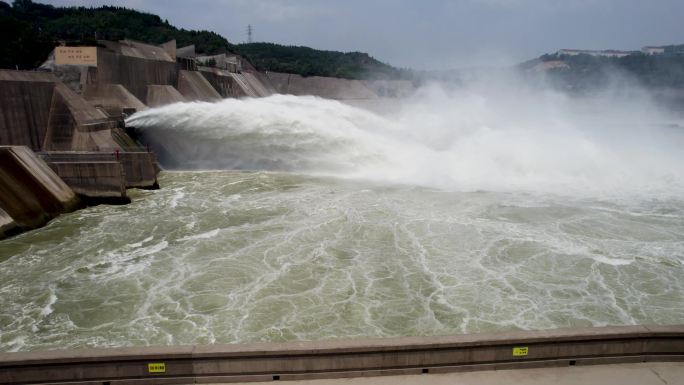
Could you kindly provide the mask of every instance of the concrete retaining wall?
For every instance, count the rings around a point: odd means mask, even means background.
[[[0,145],[24,145],[38,151],[43,147],[52,101],[54,89],[54,79],[48,78],[37,79],[33,81],[21,80],[15,80],[10,71],[0,71]]]
[[[113,146],[116,144],[111,137],[111,129],[116,127],[116,122],[109,119],[105,113],[95,108],[59,81],[55,86],[46,135],[45,144],[42,150],[83,151],[94,151],[100,148]]]
[[[126,184],[126,188],[150,188],[155,189],[159,187],[157,180],[157,176],[159,171],[157,166],[155,157],[153,153],[143,152],[124,152],[119,154],[120,161],[124,169]]]
[[[26,145],[35,151],[54,150],[95,150],[100,147],[115,146],[110,134],[110,129],[116,126],[116,122],[110,121],[105,113],[96,109],[52,75],[47,73],[22,71],[0,70],[0,145]]]
[[[73,161],[71,162],[50,162],[49,165],[54,171],[72,190],[83,198],[94,202],[101,201],[109,203],[129,203],[130,201],[126,194],[125,174],[121,163],[116,161]]]
[[[72,211],[78,207],[80,202],[72,190],[38,157],[31,150],[24,146],[0,146],[0,209],[4,214],[0,213],[0,227],[5,227],[0,236],[7,234],[7,230],[15,228],[26,230],[40,227],[59,214]]]
[[[89,84],[84,86],[82,94],[83,98],[89,102],[94,106],[99,106],[106,110],[110,116],[119,118],[122,117],[124,110],[129,111],[133,110],[134,112],[146,110],[147,106],[127,90],[126,88],[119,84]]]
[[[177,89],[172,86],[168,85],[149,85],[147,88],[147,95],[145,100],[148,106],[152,107],[156,107],[164,105],[169,104],[180,102],[185,102],[186,100],[183,96]]]
[[[142,58],[126,56],[117,53],[109,52],[105,49],[100,48],[98,51],[98,65],[96,71],[97,75],[93,77],[88,81],[99,84],[121,84],[140,100],[145,100],[147,93],[147,85],[177,85],[177,79],[178,75],[175,61],[164,61],[150,60]]]
[[[638,326],[574,329],[430,337],[421,337],[266,344],[96,349],[18,353],[0,353],[0,382],[6,384],[22,384],[68,382],[72,384],[84,384],[90,381],[107,382],[111,384],[173,384],[284,380],[294,380],[396,374],[436,373],[448,371],[558,366],[650,361],[684,361],[684,326],[675,326]]]
[[[214,68],[204,67],[199,67],[199,70],[202,75],[221,96],[225,98],[235,98],[249,96],[256,96],[248,89],[247,89],[236,81],[231,72]]]
[[[266,97],[276,92],[272,86],[268,86],[254,73],[248,72],[244,72],[240,74],[245,80],[249,87],[254,90],[258,97]],[[263,78],[266,80],[268,78]]]
[[[271,86],[266,77],[261,78],[255,73],[245,72],[239,73],[208,67],[199,67],[200,73],[222,97],[265,97],[276,93],[275,89]]]
[[[154,154],[143,151],[130,152],[114,150],[110,152],[53,152],[41,153],[40,155],[57,173],[61,177],[78,193],[89,197],[96,198],[101,195],[101,189],[109,191],[105,196],[118,196],[122,188],[143,188],[154,189],[158,188],[157,177],[159,171]],[[118,163],[121,167],[120,172],[103,165],[103,164]],[[97,180],[101,180],[102,184],[100,189],[94,189],[92,193],[88,192]],[[93,163],[96,170],[88,170],[85,165]],[[76,166],[82,173],[83,181],[78,177]],[[67,167],[68,163],[81,165]]]
[[[178,77],[178,91],[189,101],[215,101],[221,99],[221,96],[200,72],[196,71],[190,71],[180,70]]]
[[[332,99],[369,99],[378,98],[377,94],[367,87],[364,81],[314,76],[310,77],[303,77],[299,75],[273,72],[265,73],[274,88],[281,94],[304,95],[312,95]]]
[[[256,72],[248,72],[253,76],[259,81],[266,91],[267,92],[266,96],[278,93],[278,92],[270,81],[270,80],[266,73],[260,72],[254,71]]]

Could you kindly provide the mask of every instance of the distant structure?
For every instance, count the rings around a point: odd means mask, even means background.
[[[651,55],[655,55],[664,54],[665,52],[665,47],[649,46],[643,46],[641,50],[644,54]]]
[[[248,43],[252,43],[253,41],[253,28],[251,24],[247,26],[247,37],[248,37],[247,41]]]
[[[195,56],[196,62],[200,65],[209,67],[213,67],[229,71],[235,73],[242,71],[242,63],[237,55],[233,55],[222,53],[222,54],[203,56]]]
[[[605,50],[593,50],[571,49],[562,49],[557,51],[557,55],[566,55],[573,56],[583,54],[600,57],[624,57],[636,53],[633,51]]]

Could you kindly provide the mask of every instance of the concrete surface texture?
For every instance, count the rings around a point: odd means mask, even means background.
[[[309,77],[303,77],[299,75],[271,72],[267,72],[266,74],[272,85],[279,93],[297,95],[312,95],[332,99],[369,99],[378,98],[377,94],[367,87],[363,81],[315,76]]]
[[[123,53],[112,52],[104,48],[98,48],[98,67],[91,69],[97,73],[89,78],[88,83],[107,84],[121,84],[140,100],[144,100],[147,95],[147,85],[176,85],[178,75],[175,61],[161,60],[152,60],[135,56],[127,56]],[[158,47],[159,52],[164,50]],[[168,59],[168,54],[165,54]]]
[[[55,78],[48,74],[41,73],[36,76],[28,76],[31,74],[21,72],[0,70],[0,145],[25,145],[37,151],[43,148],[53,96]]]
[[[96,349],[10,353],[0,353],[0,383],[23,384],[63,381],[78,384],[123,380],[138,384],[217,383],[246,381],[301,380],[328,378],[344,378],[389,375],[437,374],[453,372],[562,367],[582,368],[597,365],[623,363],[684,362],[684,325],[666,326],[632,326],[566,329],[444,336],[276,343],[260,343],[236,345],[209,345]],[[165,364],[163,374],[148,370],[150,363]]]
[[[253,76],[257,78],[257,79],[265,89],[267,93],[267,95],[270,95],[278,93],[278,92],[270,81],[268,77],[265,72],[251,71],[253,72],[248,72]]]
[[[200,72],[194,71],[190,71],[180,70],[178,77],[178,91],[189,101],[215,101],[221,99],[221,96],[203,76]]]
[[[7,234],[11,234],[14,229],[15,229],[17,225],[14,221],[13,218],[8,215],[1,207],[0,209],[0,239],[4,237],[6,233]]]
[[[249,91],[235,81],[231,75],[231,72],[228,71],[210,67],[198,67],[198,69],[202,75],[223,98],[235,98],[239,97],[250,96]]]
[[[196,48],[194,44],[186,46],[182,47],[177,47],[176,52],[177,57],[192,58],[196,57]]]
[[[124,152],[117,155],[122,165],[124,171],[126,188],[150,188],[154,189],[158,188],[157,176],[158,170],[154,154],[142,151],[140,152]]]
[[[252,87],[246,77],[243,74],[231,73],[229,75],[237,86],[240,91],[246,96],[251,97],[258,97],[259,95],[258,91]]]
[[[158,188],[157,177],[158,169],[154,155],[139,148],[139,151],[87,152],[53,152],[41,153],[41,156],[48,164],[76,193],[89,199],[108,198],[120,198],[127,201],[125,188],[139,188],[154,189]],[[132,148],[128,150],[136,150]]]
[[[168,85],[148,85],[147,88],[146,104],[150,107],[156,107],[164,105],[169,104],[180,102],[184,102],[187,100],[180,93],[177,89],[172,86]]]
[[[97,109],[62,83],[58,81],[55,85],[44,144],[40,150],[55,150],[94,151],[100,148],[111,147],[116,145],[111,137],[111,129],[116,126],[116,122],[110,120],[104,112]]]
[[[242,75],[251,88],[256,92],[259,97],[263,97],[268,96],[274,93],[270,90],[273,87],[268,87],[264,84],[260,78],[255,75],[257,73],[247,72],[243,72]]]
[[[527,385],[607,385],[611,384],[630,385],[684,385],[684,362],[650,362],[643,363],[585,366],[580,366],[488,371],[465,372],[438,374],[429,374],[348,378],[340,379],[323,379],[296,381],[289,382],[290,384],[311,385],[443,385],[500,385],[504,384]],[[267,382],[253,383],[249,384],[263,384]]]
[[[85,158],[81,160],[76,159],[68,161],[52,161],[48,164],[62,180],[76,193],[87,199],[116,203],[120,201],[122,203],[129,202],[126,193],[126,189],[125,176],[122,164],[116,160],[104,161],[96,161]]]
[[[26,145],[35,151],[52,150],[94,150],[101,146],[111,146],[115,144],[111,139],[110,130],[116,123],[109,120],[105,113],[96,109],[50,73],[0,70],[0,145]]]
[[[168,42],[161,46],[157,46],[132,40],[122,40],[117,42],[111,41],[100,41],[99,43],[104,45],[111,51],[125,56],[156,61],[163,61],[175,63],[175,57],[170,56],[171,45],[173,45],[173,51],[175,51],[175,41]]]
[[[126,110],[142,111],[148,107],[121,85],[117,84],[88,84],[84,86],[82,93],[83,98],[89,102],[94,106],[101,107],[107,112],[109,116],[117,117],[121,117],[125,109]]]
[[[175,62],[177,57],[177,51],[176,53],[177,47],[176,40],[174,39],[160,45],[161,48],[165,50],[172,60],[173,61]]]
[[[25,146],[0,146],[0,209],[4,213],[0,213],[0,226],[24,230],[40,227],[59,214],[72,211],[79,206],[79,201],[74,193],[38,156]],[[7,231],[2,231],[1,237]]]

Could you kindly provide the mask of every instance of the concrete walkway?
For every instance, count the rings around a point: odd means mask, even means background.
[[[329,379],[283,382],[287,384],[316,385],[493,385],[545,385],[549,384],[562,385],[576,384],[585,385],[609,385],[613,384],[626,385],[684,385],[684,362],[655,362],[647,363],[580,366],[565,367],[466,372],[441,374],[368,377],[341,379]],[[249,383],[253,384],[267,384],[265,383]]]

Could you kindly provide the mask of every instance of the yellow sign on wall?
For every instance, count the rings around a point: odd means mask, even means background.
[[[148,372],[151,373],[165,373],[165,363],[148,363]]]
[[[528,354],[528,347],[514,347],[512,352],[513,356],[527,356]]]
[[[76,65],[97,66],[97,47],[65,47],[61,46],[55,48],[55,65]]]

